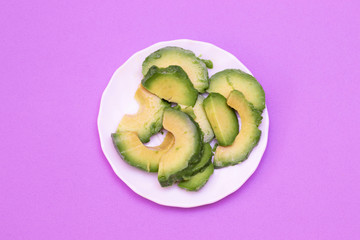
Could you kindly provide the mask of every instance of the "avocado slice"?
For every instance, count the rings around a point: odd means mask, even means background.
[[[226,102],[226,98],[218,93],[210,93],[208,97],[203,102],[207,118],[209,121],[219,145],[222,146],[227,146],[232,144],[235,138],[239,131],[239,126],[237,117],[233,109],[228,106]]]
[[[204,142],[210,142],[214,137],[214,133],[208,120],[204,109],[203,102],[205,98],[201,95],[199,95],[195,104],[194,107],[189,107],[181,108],[181,110],[189,115],[198,123],[203,135],[203,138]]]
[[[202,95],[199,95],[194,107],[193,108],[194,113],[196,117],[195,121],[198,123],[203,135],[204,142],[210,142],[214,137],[214,133],[212,129],[209,121],[206,115],[206,113],[204,109],[204,103],[203,103],[205,99]]]
[[[162,120],[164,108],[170,106],[170,104],[160,99],[160,98],[146,90],[141,84],[137,90],[135,94],[135,98],[139,105],[139,109],[137,113],[133,115],[124,115],[118,126],[117,131],[129,131],[136,132],[143,143],[149,142],[151,136],[160,131],[162,127]]]
[[[178,184],[179,187],[185,189],[189,191],[197,191],[203,187],[207,182],[210,177],[213,173],[214,171],[214,167],[212,163],[210,161],[210,163],[203,171],[198,173],[190,178],[189,180],[183,181]]]
[[[219,146],[216,149],[214,159],[214,164],[215,168],[219,168],[231,165],[234,165],[247,159],[249,155],[253,148],[257,145],[261,135],[261,131],[257,128],[261,124],[262,117],[259,111],[255,109],[251,103],[247,101],[245,97],[240,91],[234,90],[230,94],[227,100],[227,104],[238,112],[240,116],[241,122],[241,128],[233,144],[230,146],[225,147]]]
[[[198,95],[198,93],[189,79],[185,71],[181,67],[177,66],[170,66],[166,68],[159,68],[156,66],[152,66],[149,70],[145,76],[142,81],[142,85],[149,91],[157,96],[166,100],[170,102],[174,102],[180,104],[188,106],[194,106]]]
[[[196,90],[202,93],[208,88],[209,82],[208,77],[208,73],[206,65],[203,61],[196,57],[192,51],[183,49],[179,47],[169,46],[160,49],[149,55],[145,60],[142,65],[142,72],[145,77],[149,69],[153,66],[157,66],[160,68],[165,68],[171,65],[176,65],[181,67],[187,74]]]
[[[237,90],[243,93],[245,97],[249,102],[253,104],[256,109],[262,112],[265,107],[265,92],[260,84],[253,76],[246,73],[238,69],[227,69],[213,75],[210,79],[210,85],[207,91],[210,92],[216,92],[222,94],[227,99],[231,91]]]
[[[191,176],[192,176],[204,170],[211,162],[212,157],[213,153],[212,152],[211,145],[208,143],[204,143],[203,146],[202,155],[199,162],[191,168]]]
[[[170,108],[166,108],[164,112],[163,127],[174,135],[175,139],[174,145],[161,157],[158,174],[158,180],[163,187],[172,185],[175,182],[191,176],[193,166],[199,162],[202,148],[202,137],[200,129],[191,117],[181,111]]]
[[[195,121],[196,119],[196,115],[195,115],[193,107],[187,106],[185,106],[181,105],[183,106],[178,105],[179,107],[178,111],[179,110],[180,110],[184,112],[194,119]],[[195,104],[196,106],[196,103]]]
[[[148,147],[144,145],[140,140],[136,132],[124,131],[122,132],[117,132],[112,134],[112,138],[114,145],[119,153],[125,161],[131,165],[146,171],[149,172],[157,172],[158,170],[160,159],[174,144],[175,140],[174,136],[168,132],[163,141],[159,146],[153,147]]]

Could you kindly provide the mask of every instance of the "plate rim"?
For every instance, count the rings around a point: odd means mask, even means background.
[[[261,137],[265,137],[264,141],[264,146],[260,153],[260,159],[255,168],[251,171],[249,175],[246,179],[242,184],[238,186],[234,186],[225,196],[220,196],[213,199],[204,203],[198,204],[179,204],[175,206],[170,204],[149,198],[141,193],[136,187],[136,186],[130,183],[119,174],[118,174],[109,158],[109,157],[105,150],[104,144],[100,130],[101,115],[104,110],[103,109],[104,96],[105,96],[110,86],[118,72],[122,70],[131,59],[136,57],[149,48],[154,47],[158,45],[169,44],[180,42],[187,42],[191,43],[193,42],[210,45],[210,46],[218,48],[224,51],[228,55],[232,58],[236,60],[249,74],[253,75],[249,69],[237,58],[229,52],[211,43],[202,41],[187,39],[174,39],[176,40],[163,41],[157,42],[146,47],[140,50],[133,54],[119,67],[115,70],[105,88],[101,96],[100,104],[97,119],[97,127],[101,149],[103,153],[115,174],[119,178],[125,183],[127,187],[140,196],[152,202],[156,203],[160,205],[169,207],[186,208],[191,208],[203,206],[211,204],[219,201],[229,196],[235,192],[243,186],[254,173],[258,167],[261,161],[267,147],[270,121],[267,106],[266,104],[263,113],[267,115],[267,121],[264,127],[267,132],[266,137],[263,133]]]

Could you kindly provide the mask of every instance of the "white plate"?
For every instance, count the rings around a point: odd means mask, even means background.
[[[213,60],[214,69],[209,69],[209,76],[219,71],[229,68],[237,68],[250,74],[250,72],[236,57],[224,50],[211,44],[204,42],[189,40],[173,40],[175,41],[160,42],[138,52],[129,58],[121,67],[116,70],[102,96],[98,118],[98,128],[102,150],[116,174],[123,181],[135,192],[141,196],[159,204],[168,206],[188,208],[209,204],[220,200],[240,188],[256,169],[266,148],[268,135],[269,121],[268,113],[266,107],[263,113],[263,119],[260,129],[262,133],[258,146],[254,148],[249,157],[246,161],[238,165],[215,170],[208,182],[199,192],[189,192],[181,189],[176,185],[166,188],[162,188],[158,182],[156,173],[148,173],[128,165],[119,155],[113,145],[111,137],[111,133],[115,132],[118,124],[124,114],[132,114],[137,112],[138,105],[134,99],[135,92],[142,78],[142,63],[147,56],[153,52],[165,46],[176,46],[191,50],[198,56],[201,55],[201,58]],[[151,137],[151,145],[157,145],[162,142],[163,135],[159,134]]]

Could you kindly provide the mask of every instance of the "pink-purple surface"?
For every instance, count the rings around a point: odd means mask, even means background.
[[[359,159],[360,73],[360,32],[359,3],[354,1],[182,1],[131,1],[1,1],[0,6],[0,134],[0,239],[276,239],[360,239],[360,163]],[[96,121],[101,95],[113,72],[135,52],[156,42],[184,38],[210,42],[234,54],[253,72],[265,89],[271,122],[268,147],[258,169],[240,190],[217,203],[193,209],[179,209],[160,206],[138,196],[117,178],[100,149]]]

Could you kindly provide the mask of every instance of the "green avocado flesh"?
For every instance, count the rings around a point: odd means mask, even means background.
[[[213,75],[210,79],[210,85],[207,90],[209,93],[214,92],[221,93],[226,99],[232,90],[237,90],[243,93],[245,97],[249,102],[253,104],[256,109],[262,112],[265,107],[265,93],[262,87],[259,83],[253,76],[246,73],[240,70],[236,69],[227,69]]]
[[[183,106],[183,108],[180,107],[182,106],[178,106],[181,108],[178,109],[184,112],[190,116],[195,120],[196,120],[196,116],[194,112],[194,108],[189,106]],[[196,102],[195,105],[196,107]]]
[[[137,113],[133,115],[126,114],[121,120],[117,129],[118,132],[123,131],[129,131],[136,132],[140,138],[141,142],[145,143],[149,141],[151,136],[160,131],[162,127],[162,122],[163,112],[165,107],[170,106],[170,104],[162,100],[158,97],[148,91],[140,85],[135,94],[135,98],[139,105],[139,109]]]
[[[180,181],[192,175],[192,169],[200,160],[202,145],[202,137],[200,129],[191,117],[181,111],[170,108],[166,108],[164,112],[163,123],[163,127],[174,135],[175,141],[174,145],[162,156],[159,164],[158,179],[160,183],[163,187],[172,185],[175,181]]]
[[[216,93],[210,93],[208,97],[203,102],[207,118],[209,121],[216,138],[220,146],[227,146],[232,144],[235,138],[239,131],[239,126],[237,117],[233,109],[228,106],[226,102],[226,98],[220,94]]]
[[[230,94],[227,100],[227,104],[238,112],[240,116],[241,122],[241,127],[240,131],[237,135],[232,145],[224,147],[219,145],[216,149],[214,159],[214,164],[215,168],[220,168],[225,167],[231,165],[235,165],[247,159],[250,153],[256,145],[257,145],[261,135],[261,132],[258,128],[261,122],[262,118],[260,112],[254,108],[252,104],[247,101],[242,93],[234,89]]]
[[[142,81],[142,85],[149,91],[157,96],[170,102],[174,102],[180,104],[188,106],[194,106],[198,95],[197,91],[182,68],[178,66],[170,66],[166,68],[159,68],[153,65],[149,70],[145,76]]]
[[[213,67],[213,62],[211,60],[201,59],[202,62],[204,62],[207,68],[212,69]]]
[[[171,65],[176,65],[181,67],[187,74],[195,89],[201,93],[205,92],[208,87],[209,83],[208,78],[208,73],[206,65],[203,61],[196,57],[192,51],[186,50],[179,47],[166,47],[158,50],[148,56],[145,60],[142,65],[142,72],[144,76],[146,75],[149,70],[152,66],[156,66],[160,68],[165,68]]]
[[[203,135],[203,138],[204,142],[210,142],[214,137],[214,133],[208,120],[204,109],[203,102],[205,98],[201,95],[199,95],[195,104],[194,107],[189,107],[181,108],[181,110],[189,115],[198,123]]]
[[[208,69],[213,69],[213,61],[205,59],[201,59],[202,55],[196,56],[192,51],[173,46],[169,46],[160,49],[148,55],[142,64],[142,80],[135,94],[135,99],[139,106],[138,111],[134,114],[124,114],[115,132],[110,135],[116,150],[124,161],[123,166],[130,165],[147,172],[157,172],[158,181],[161,187],[176,185],[188,191],[199,191],[208,181],[215,169],[236,165],[246,160],[253,150],[256,155],[256,148],[261,136],[260,126],[262,119],[261,115],[265,108],[265,93],[261,85],[253,76],[238,69],[226,69],[216,73],[209,79]],[[165,137],[161,145],[150,147],[143,144],[149,142],[151,137],[160,131]],[[211,140],[215,140],[214,147],[210,145]]]
[[[160,160],[163,155],[174,145],[175,139],[171,133],[167,133],[161,145],[154,147],[146,147],[140,140],[136,132],[123,131],[125,132],[117,132],[112,134],[112,138],[114,145],[121,156],[127,162],[131,165],[146,171],[151,172],[157,172],[158,170]]]
[[[198,173],[190,178],[190,179],[179,183],[178,186],[189,191],[197,191],[203,187],[207,182],[210,177],[213,173],[214,171],[214,167],[212,163],[210,163],[203,171]]]
[[[194,175],[206,168],[211,162],[212,156],[212,151],[211,147],[209,143],[205,143],[203,146],[203,151],[202,156],[197,164],[192,167],[192,175]]]

